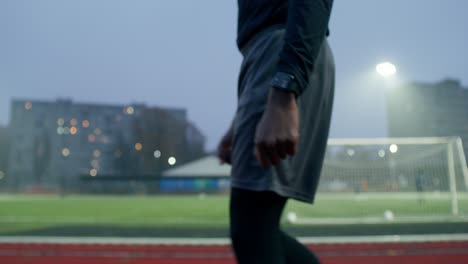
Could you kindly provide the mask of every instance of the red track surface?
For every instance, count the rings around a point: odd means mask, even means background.
[[[188,246],[130,245],[48,244],[0,244],[0,264],[7,264],[95,264],[124,264],[215,264],[235,264],[231,249],[227,246]],[[417,264],[421,263],[428,264],[468,264],[468,241],[462,242],[439,242],[417,243],[387,243],[365,244],[319,244],[310,246],[319,256],[323,263],[330,264],[352,263],[357,264]]]

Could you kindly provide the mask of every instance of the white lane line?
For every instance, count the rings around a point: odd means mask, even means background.
[[[101,244],[124,245],[230,245],[230,238],[145,238],[101,237],[61,237],[39,236],[0,236],[0,244],[11,243],[57,244]],[[303,243],[324,244],[359,243],[384,243],[419,242],[434,242],[457,241],[468,241],[468,234],[439,234],[435,235],[397,235],[375,236],[347,236],[325,237],[301,237],[297,238]]]

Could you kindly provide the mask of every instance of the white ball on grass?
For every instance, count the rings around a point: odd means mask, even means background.
[[[385,210],[384,215],[385,220],[389,221],[393,221],[395,216],[394,217],[394,213],[390,210]]]
[[[293,223],[297,222],[297,217],[296,213],[292,212],[289,212],[287,215],[287,219],[289,223]]]

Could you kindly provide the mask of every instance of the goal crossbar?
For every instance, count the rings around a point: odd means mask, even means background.
[[[404,145],[409,144],[419,144],[424,145],[429,144],[427,145],[436,144],[446,144],[452,141],[457,139],[459,137],[416,137],[410,138],[404,137],[406,138],[339,138],[329,139],[328,142],[329,145],[371,145],[384,144],[382,145],[389,144],[400,144]]]

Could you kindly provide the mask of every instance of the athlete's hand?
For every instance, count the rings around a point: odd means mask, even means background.
[[[296,100],[294,94],[276,89],[272,88],[270,91],[268,101],[262,117],[256,128],[255,143],[255,155],[262,168],[267,168],[272,165],[278,165],[281,159],[285,159],[289,155],[295,155],[299,134],[299,117]]]
[[[226,164],[231,164],[232,141],[232,139],[233,135],[232,130],[233,130],[232,125],[222,138],[219,144],[218,143],[217,154],[221,164],[228,163]]]

